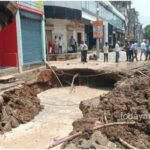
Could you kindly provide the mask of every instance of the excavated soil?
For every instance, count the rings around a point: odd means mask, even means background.
[[[141,71],[146,75],[143,75],[137,71],[136,71],[130,76],[123,79],[117,83],[112,91],[105,95],[94,99],[83,101],[80,104],[80,108],[83,114],[83,118],[77,120],[73,122],[73,130],[71,134],[75,133],[78,131],[84,131],[82,135],[64,144],[62,148],[103,148],[128,148],[119,142],[119,138],[121,138],[128,143],[137,148],[141,148],[143,149],[150,148],[150,69],[145,69]],[[126,122],[135,121],[135,125],[127,125],[123,126],[119,125],[105,128],[93,132],[91,129],[98,124],[102,123],[106,123],[106,117],[108,123],[117,122]]]
[[[4,93],[3,96],[0,101],[0,133],[5,133],[3,132],[9,131],[13,128],[17,127],[20,123],[21,124],[25,123],[33,119],[35,115],[37,115],[42,108],[42,106],[40,106],[40,101],[29,86],[24,86],[23,89],[15,89]]]
[[[0,134],[3,134],[4,132],[11,131],[13,127],[14,128],[15,128],[19,126],[19,124],[23,124],[30,121],[31,120],[40,112],[43,107],[43,106],[40,105],[40,101],[37,96],[37,94],[52,87],[57,86],[57,82],[55,83],[56,80],[50,70],[44,70],[39,74],[37,78],[37,82],[31,85],[23,85],[23,87],[19,88],[15,88],[12,90],[4,92],[0,98]]]

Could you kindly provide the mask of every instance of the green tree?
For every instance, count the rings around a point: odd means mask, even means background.
[[[144,29],[144,38],[146,39],[150,39],[150,25],[147,25]]]

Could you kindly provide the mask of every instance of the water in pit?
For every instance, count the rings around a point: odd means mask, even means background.
[[[105,89],[98,89],[90,88],[86,86],[76,86],[73,90],[71,94],[70,93],[70,87],[58,88],[56,88],[50,89],[39,94],[38,95],[41,101],[41,104],[44,105],[44,109],[35,117],[35,119],[26,124],[21,125],[17,128],[13,129],[11,133],[6,133],[4,137],[1,137],[1,141],[0,146],[2,148],[47,148],[55,138],[60,138],[65,136],[69,134],[72,130],[72,122],[78,118],[82,117],[82,113],[79,109],[79,103],[84,100],[91,99],[95,97],[99,97],[102,94],[104,94],[111,90],[109,88]],[[55,148],[60,148],[60,146],[59,146]]]

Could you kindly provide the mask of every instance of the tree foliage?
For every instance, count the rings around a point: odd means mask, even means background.
[[[144,29],[144,38],[146,39],[150,39],[150,25],[147,25]]]

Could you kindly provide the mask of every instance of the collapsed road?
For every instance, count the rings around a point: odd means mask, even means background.
[[[101,69],[96,71],[97,70],[91,68],[61,69],[53,67],[54,71],[58,76],[64,88],[60,88],[60,84],[50,68],[41,70],[33,77],[34,82],[30,83],[24,80],[25,84],[13,88],[2,93],[0,108],[1,106],[0,123],[1,141],[0,148],[47,148],[55,138],[57,139],[63,137],[68,134],[72,129],[71,123],[76,120],[73,124],[73,134],[79,131],[85,131],[82,135],[63,145],[63,148],[96,148],[101,146],[111,148],[107,145],[110,145],[114,147],[125,148],[118,140],[120,138],[134,146],[140,148],[148,148],[150,144],[146,143],[141,146],[136,144],[138,143],[131,142],[130,135],[133,139],[139,133],[141,133],[144,141],[149,138],[147,131],[147,124],[144,122],[143,124],[138,123],[135,125],[122,127],[110,127],[106,130],[92,132],[91,129],[95,123],[104,123],[102,119],[105,111],[107,122],[117,122],[121,121],[119,117],[121,112],[132,112],[129,107],[134,98],[135,98],[134,106],[140,111],[139,109],[142,104],[142,108],[148,107],[147,102],[141,103],[136,101],[136,93],[139,97],[137,86],[133,87],[137,80],[140,81],[138,85],[144,90],[149,90],[149,82],[144,82],[149,80],[148,65],[131,66],[130,70],[118,71]],[[98,147],[97,147],[91,143],[96,133],[96,138],[107,139],[102,143],[97,142]],[[72,80],[75,74],[80,75],[74,80],[74,84]],[[70,93],[72,82],[74,87],[70,95]],[[149,100],[148,91],[146,93],[147,101]],[[83,118],[79,109],[78,109],[80,103],[80,108],[83,114]],[[128,94],[128,90],[133,92],[132,95]],[[121,136],[117,136],[122,129]],[[135,129],[142,131],[136,133]],[[15,76],[19,79],[24,77]],[[141,129],[140,126],[146,125]],[[141,69],[140,73],[136,72]],[[117,101],[118,105],[115,105]],[[126,133],[129,129],[129,133]],[[130,137],[128,139],[124,137]],[[126,135],[122,134],[125,132]],[[124,96],[124,99],[121,97]]]

